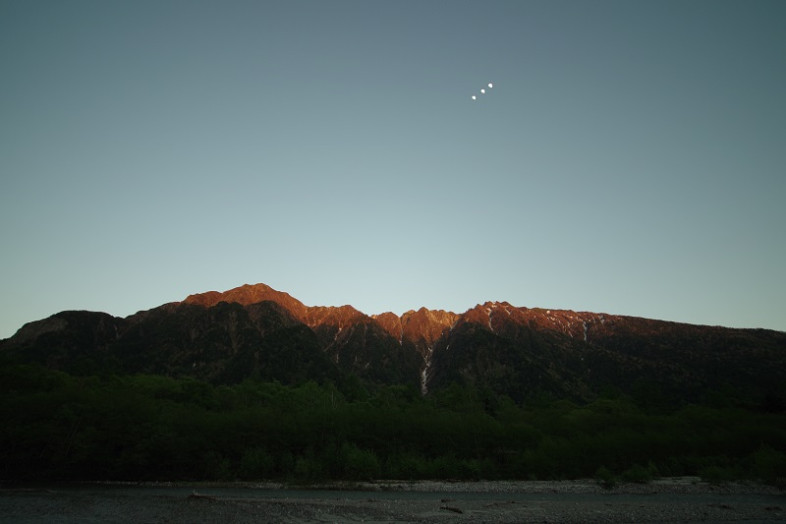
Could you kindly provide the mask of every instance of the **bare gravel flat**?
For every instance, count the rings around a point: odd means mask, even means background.
[[[546,522],[555,523],[634,522],[638,523],[693,522],[786,522],[786,494],[772,487],[750,484],[710,485],[691,478],[659,480],[648,484],[628,484],[607,491],[593,481],[533,482],[379,482],[347,485],[335,484],[300,489],[274,484],[91,484],[38,487],[7,487],[0,490],[0,522],[27,523],[64,523],[105,522],[128,523],[249,523],[270,522],[293,523],[334,522],[400,523],[411,522],[445,523],[449,522],[494,523]]]

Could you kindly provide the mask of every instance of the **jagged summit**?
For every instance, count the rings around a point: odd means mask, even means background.
[[[190,295],[181,303],[211,307],[223,302],[240,304],[246,306],[271,300],[283,307],[297,319],[312,327],[330,323],[338,325],[361,319],[376,320],[388,333],[399,339],[407,337],[413,340],[421,338],[430,344],[441,334],[444,328],[455,322],[459,315],[444,310],[432,310],[422,307],[416,311],[411,309],[400,316],[390,312],[369,316],[349,305],[337,306],[307,306],[287,293],[277,290],[263,283],[247,284],[223,292],[211,291]]]
[[[621,330],[632,330],[642,336],[660,336],[665,333],[685,330],[694,333],[704,330],[729,329],[716,326],[701,326],[674,322],[590,312],[580,312],[569,310],[517,307],[506,301],[485,301],[460,314],[449,311],[422,308],[407,311],[401,315],[389,312],[369,316],[349,305],[339,306],[307,306],[286,292],[279,291],[263,283],[243,285],[223,292],[211,291],[190,295],[181,303],[211,307],[223,302],[240,304],[245,306],[270,300],[284,308],[296,319],[312,328],[328,325],[335,326],[339,329],[354,322],[374,322],[400,343],[408,341],[415,345],[420,353],[426,355],[440,337],[457,326],[467,323],[479,325],[496,334],[507,333],[523,325],[533,329],[558,332],[584,342],[591,342],[594,337],[602,339]]]
[[[336,381],[351,375],[373,384],[408,384],[426,394],[455,383],[482,387],[520,399],[543,395],[580,399],[591,398],[604,388],[613,387],[625,391],[647,388],[677,399],[698,399],[705,391],[736,388],[751,398],[772,393],[780,396],[786,381],[786,333],[693,325],[600,313],[520,307],[504,302],[482,302],[462,313],[421,308],[398,315],[390,312],[369,316],[351,306],[307,306],[293,296],[264,284],[244,285],[224,292],[208,291],[123,318],[95,312],[62,312],[25,325],[11,338],[0,342],[0,350],[6,357],[71,371],[108,369],[112,373],[146,373],[193,377],[217,383],[231,383],[253,378],[293,383],[305,380]]]
[[[431,310],[425,307],[409,310],[400,315],[388,312],[369,316],[349,305],[337,306],[307,306],[286,292],[279,291],[263,283],[243,285],[223,292],[209,291],[190,295],[181,303],[211,307],[223,302],[240,304],[245,306],[268,301],[276,302],[296,318],[311,326],[322,324],[328,321],[336,323],[358,318],[373,319],[383,326],[386,331],[395,337],[401,339],[407,336],[412,339],[422,338],[430,344],[440,336],[445,329],[453,325],[460,319],[487,322],[489,317],[501,312],[520,319],[525,317],[543,326],[563,326],[581,319],[600,316],[593,313],[578,313],[568,310],[553,310],[531,309],[524,307],[514,307],[507,301],[497,302],[488,301],[471,308],[462,314],[443,310]]]

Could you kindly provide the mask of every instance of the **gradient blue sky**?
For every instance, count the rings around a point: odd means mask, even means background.
[[[0,1],[0,338],[9,336],[24,323],[67,309],[101,310],[121,317],[199,292],[264,282],[311,305],[351,304],[369,314],[428,306],[461,312],[486,300],[506,300],[517,306],[583,310],[716,325],[786,329],[786,2],[780,1],[310,1]],[[472,103],[470,96],[491,80],[494,90]]]

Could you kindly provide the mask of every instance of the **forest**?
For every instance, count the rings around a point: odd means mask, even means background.
[[[518,403],[492,391],[454,385],[424,396],[412,386],[370,386],[351,376],[339,384],[308,382],[293,385],[251,380],[232,385],[214,385],[191,378],[172,378],[156,375],[73,375],[32,364],[7,363],[0,368],[0,481],[149,480],[280,481],[305,484],[328,480],[415,479],[551,479],[596,478],[608,487],[622,481],[646,482],[656,477],[698,475],[711,482],[749,479],[783,486],[786,475],[786,414],[770,405],[739,405],[722,392],[712,392],[700,403],[666,406],[609,389],[593,401],[581,404],[545,396]]]

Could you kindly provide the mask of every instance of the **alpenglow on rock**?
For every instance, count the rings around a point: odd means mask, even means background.
[[[689,402],[714,391],[730,391],[752,403],[765,398],[786,398],[786,332],[701,326],[598,313],[518,307],[505,302],[487,302],[460,313],[422,308],[399,315],[388,313],[370,316],[350,306],[307,306],[290,295],[259,283],[225,291],[201,293],[123,318],[95,312],[65,311],[25,325],[12,337],[0,342],[0,354],[11,361],[30,362],[75,373],[143,373],[193,377],[214,383],[235,383],[250,379],[298,383],[310,380],[339,383],[354,377],[368,384],[404,384],[427,394],[455,384],[487,389],[520,400],[544,397],[588,400],[611,388],[632,395],[649,394],[670,402]]]

